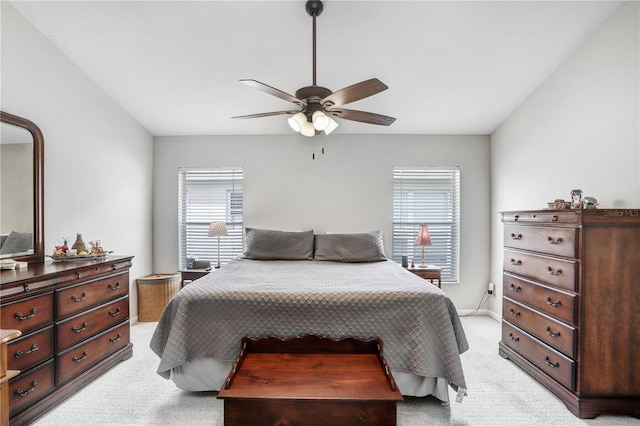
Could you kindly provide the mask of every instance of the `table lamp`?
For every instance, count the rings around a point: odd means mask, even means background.
[[[417,266],[420,268],[426,268],[427,266],[425,262],[425,246],[434,244],[432,243],[427,225],[420,225],[420,229],[418,235],[414,244],[422,246],[422,262]]]
[[[228,236],[227,228],[225,222],[212,222],[210,225],[208,237],[217,237],[217,265],[215,268],[217,269],[221,267],[220,262],[220,236]]]

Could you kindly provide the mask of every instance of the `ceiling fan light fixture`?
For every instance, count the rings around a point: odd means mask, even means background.
[[[312,122],[306,121],[306,117],[304,123],[301,127],[300,132],[303,135],[308,137],[312,137],[316,135],[316,130],[314,127]]]
[[[326,114],[319,110],[313,113],[312,116],[313,125],[316,130],[321,131],[325,130],[330,123],[330,119]]]
[[[290,126],[293,130],[300,133],[304,125],[308,122],[306,116],[303,112],[299,112],[288,119],[288,122]]]
[[[338,123],[329,116],[325,116],[328,120],[328,124],[325,128],[324,131],[325,135],[329,135],[332,132],[338,127]]]

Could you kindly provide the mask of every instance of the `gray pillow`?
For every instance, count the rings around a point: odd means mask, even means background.
[[[18,253],[24,253],[33,248],[33,233],[24,233],[12,231],[6,238],[3,243],[0,249],[0,255]]]
[[[313,247],[314,243],[313,230],[298,232],[291,232],[250,228],[245,228],[245,247],[244,256],[245,258],[261,260],[313,260]]]
[[[384,253],[382,234],[381,230],[372,232],[357,234],[320,234],[315,236],[315,244],[314,259],[324,261],[351,262],[349,263],[382,261],[387,259]]]

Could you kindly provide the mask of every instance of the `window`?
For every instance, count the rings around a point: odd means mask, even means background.
[[[460,174],[459,168],[401,167],[394,167],[393,172],[393,260],[399,263],[403,254],[413,258],[416,265],[422,259],[422,247],[414,244],[421,223],[428,225],[433,246],[425,246],[425,260],[427,264],[437,265],[442,268],[442,282],[459,283],[459,244],[460,216],[459,212]]]
[[[213,265],[217,264],[218,255],[217,248],[217,237],[208,237],[210,222],[221,221],[226,223],[228,236],[220,237],[220,263],[225,263],[243,252],[243,170],[237,169],[179,169],[179,261],[180,269],[186,268],[187,262],[187,257],[194,257],[198,260],[210,261]]]

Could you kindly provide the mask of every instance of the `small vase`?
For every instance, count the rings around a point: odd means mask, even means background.
[[[77,254],[83,251],[88,253],[87,247],[82,238],[82,234],[81,233],[77,233],[77,237],[75,242],[71,248],[77,250]]]

